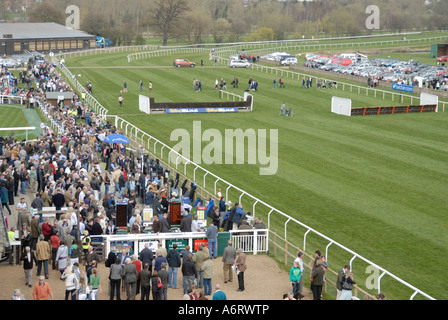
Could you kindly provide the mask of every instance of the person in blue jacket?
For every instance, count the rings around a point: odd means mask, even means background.
[[[237,230],[240,223],[241,223],[242,219],[245,214],[245,213],[242,208],[241,205],[237,205],[239,206],[237,207],[234,215],[232,220],[233,224],[233,230]]]

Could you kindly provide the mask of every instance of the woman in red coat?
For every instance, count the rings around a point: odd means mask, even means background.
[[[55,262],[56,258],[57,251],[60,245],[60,241],[57,230],[55,230],[54,229],[53,234],[50,238],[52,253],[52,269],[55,270],[57,269]]]

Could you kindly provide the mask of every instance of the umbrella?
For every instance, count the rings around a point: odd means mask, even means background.
[[[104,139],[104,142],[111,143],[117,143],[128,144],[130,143],[128,139],[123,135],[119,134],[112,134],[108,136]]]

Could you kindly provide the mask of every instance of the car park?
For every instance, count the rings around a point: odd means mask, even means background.
[[[439,82],[441,88],[448,88],[448,76],[448,68],[443,65],[432,65],[422,64],[416,60],[400,61],[396,59],[376,58],[367,61],[362,59],[346,66],[340,65],[341,57],[336,55],[328,59],[325,56],[317,54],[308,54],[303,66],[330,72],[354,76],[364,78],[373,78],[388,82],[415,83],[421,86],[425,86]]]
[[[236,68],[248,68],[252,65],[247,61],[243,60],[230,60],[229,63],[229,67]]]
[[[196,63],[188,60],[186,59],[175,59],[173,65],[177,67],[195,67]]]

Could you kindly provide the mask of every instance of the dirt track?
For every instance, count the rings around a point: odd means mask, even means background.
[[[228,300],[281,300],[284,293],[286,293],[291,290],[288,273],[280,269],[275,261],[265,255],[247,255],[247,262],[248,269],[245,273],[245,283],[246,291],[237,293],[238,285],[237,277],[235,276],[232,282],[224,284],[223,279],[222,263],[220,257],[214,260],[214,276],[212,279],[212,288],[217,283],[221,284],[222,291],[226,293]],[[0,281],[2,290],[0,290],[0,300],[9,300],[13,294],[14,290],[18,288],[21,290],[27,300],[33,300],[32,292],[34,288],[25,287],[25,281],[23,267],[19,265],[14,266],[3,262],[0,266]],[[50,264],[50,277],[47,281],[52,289],[56,300],[63,300],[65,297],[65,282],[59,279],[60,274],[58,270],[51,270]],[[99,300],[108,300],[108,279],[109,269],[104,266],[104,262],[101,262],[99,268],[101,279],[102,291],[99,295]],[[182,276],[179,268],[178,277],[178,287],[181,289],[168,289],[168,300],[181,300],[183,295],[182,284]],[[305,300],[312,300],[311,292],[304,287]],[[37,283],[38,279],[37,275],[33,271],[33,283]],[[140,300],[140,295],[137,295],[135,299]],[[197,294],[202,289],[197,289]],[[126,294],[122,293],[122,299]]]

